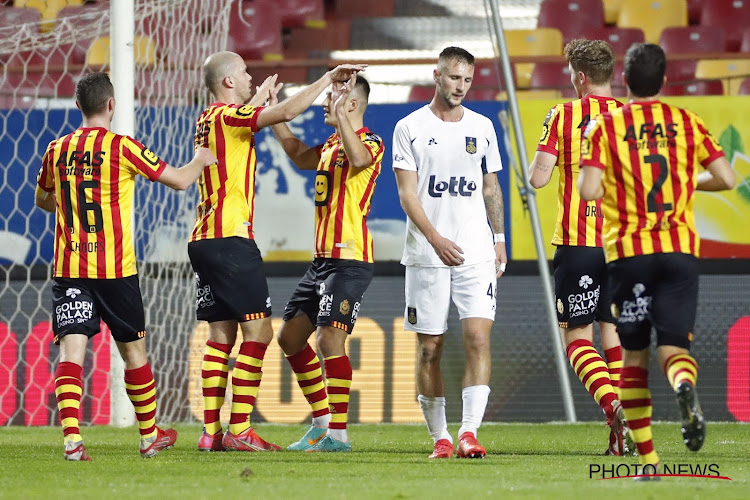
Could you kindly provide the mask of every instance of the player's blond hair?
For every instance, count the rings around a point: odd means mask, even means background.
[[[596,85],[602,85],[610,82],[612,78],[614,66],[614,54],[612,48],[607,42],[600,40],[574,39],[564,46],[564,57],[568,61],[575,72],[582,72]]]

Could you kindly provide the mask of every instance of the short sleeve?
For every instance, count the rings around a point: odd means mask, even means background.
[[[371,166],[376,164],[381,161],[384,154],[385,149],[383,141],[381,137],[371,132],[366,132],[362,140],[363,144],[372,157]]]
[[[485,135],[488,145],[484,158],[482,160],[482,170],[484,174],[496,172],[502,170],[503,167],[498,145],[496,132],[492,123],[488,119],[488,126]]]
[[[404,120],[400,120],[397,124],[394,130],[393,141],[393,168],[416,171],[417,167],[412,148],[412,139],[407,125]]]
[[[157,180],[160,176],[167,164],[154,153],[138,141],[127,136],[123,136],[121,143],[122,155],[134,172],[147,178],[153,182]]]
[[[542,134],[537,147],[537,151],[545,152],[553,155],[557,157],[559,152],[558,145],[558,125],[561,107],[559,106],[554,106],[548,113],[545,118],[542,128]]]
[[[595,120],[590,120],[583,132],[583,139],[581,145],[581,153],[580,166],[592,166],[604,170],[608,163],[608,154],[607,135],[604,134],[605,124],[603,117],[599,115]]]
[[[697,148],[697,156],[698,160],[703,167],[705,167],[717,158],[724,156],[723,150],[714,137],[710,134],[701,118],[696,115],[693,115],[695,122],[694,126],[697,133],[693,135],[697,138],[696,139],[700,138],[700,141],[696,144]]]
[[[248,128],[255,133],[259,131],[257,124],[258,116],[264,108],[263,106],[256,107],[248,105],[227,105],[224,109],[222,115],[223,123],[229,127],[242,128]]]
[[[53,162],[55,142],[54,141],[49,144],[42,160],[42,164],[38,175],[37,182],[38,187],[46,192],[54,192],[54,167]]]

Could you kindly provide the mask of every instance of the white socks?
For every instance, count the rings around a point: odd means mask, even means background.
[[[326,413],[326,414],[321,416],[312,418],[312,425],[316,427],[323,428],[327,429],[331,419],[330,413]]]
[[[331,429],[329,428],[327,432],[328,435],[337,440],[345,443],[349,441],[346,429]]]
[[[477,430],[481,425],[488,401],[490,390],[489,386],[485,385],[477,385],[462,389],[463,411],[462,425],[458,432],[459,437],[466,432],[471,432],[476,436]]]
[[[453,440],[447,429],[447,423],[445,411],[445,397],[437,397],[425,396],[420,394],[417,398],[428,427],[429,432],[435,442],[441,439],[446,439],[453,443]]]

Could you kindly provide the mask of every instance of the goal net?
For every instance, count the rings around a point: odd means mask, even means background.
[[[2,169],[0,191],[0,271],[4,280],[0,298],[0,425],[54,425],[58,424],[53,379],[59,353],[52,341],[50,267],[53,257],[54,217],[34,207],[34,184],[47,143],[76,129],[82,118],[74,103],[75,84],[82,75],[92,71],[109,71],[110,2],[67,7],[57,13],[37,13],[31,8],[1,7],[17,16],[0,27],[0,119],[4,133],[0,137],[0,162]],[[182,165],[191,159],[194,120],[209,100],[202,87],[200,65],[208,55],[226,47],[228,20],[234,4],[231,0],[135,0],[135,137],[172,165]],[[193,188],[179,194],[159,184],[138,181],[135,196],[135,243],[147,321],[149,354],[158,386],[158,410],[160,421],[186,420],[189,414],[185,372],[188,337],[194,327],[194,285],[186,253],[186,243],[192,225],[197,194]],[[106,424],[110,422],[110,334],[105,330],[91,342],[84,372],[82,423]]]

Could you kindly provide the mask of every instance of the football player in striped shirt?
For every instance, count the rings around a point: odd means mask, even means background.
[[[347,83],[333,83],[323,104],[325,123],[336,128],[325,143],[311,148],[295,137],[285,124],[274,125],[273,130],[285,151],[300,169],[316,170],[315,195],[315,249],[314,260],[288,302],[284,314],[284,322],[277,337],[312,411],[312,425],[301,439],[289,446],[290,450],[317,452],[351,452],[351,445],[346,431],[352,370],[344,345],[355,324],[364,294],[373,276],[373,241],[366,223],[377,178],[380,174],[384,147],[383,140],[364,126],[364,116],[370,92],[369,82],[355,74]],[[308,343],[308,339],[314,332],[324,360],[326,383],[322,380],[320,359]]]
[[[155,425],[156,387],[146,353],[144,309],[138,280],[131,227],[135,177],[140,176],[182,191],[197,179],[205,167],[217,160],[207,148],[199,148],[191,162],[179,169],[171,167],[135,139],[109,131],[115,107],[114,89],[106,73],[91,73],[77,83],[76,100],[83,117],[83,125],[71,133],[51,142],[44,155],[36,189],[36,206],[56,214],[53,280],[54,340],[60,347],[60,360],[55,373],[55,389],[64,437],[64,459],[74,461],[90,461],[79,430],[79,411],[83,385],[82,369],[88,340],[100,331],[100,321],[106,322],[125,362],[125,382],[127,394],[134,406],[140,433],[140,455],[150,457],[175,444],[177,433],[174,429],[161,429]]]
[[[585,128],[581,159],[582,172],[577,183],[583,200],[602,199],[604,222],[603,234],[612,298],[612,307],[623,349],[623,365],[620,384],[620,399],[643,466],[644,478],[651,479],[658,469],[659,458],[653,446],[650,421],[652,412],[651,395],[648,386],[648,371],[652,328],[656,330],[658,362],[675,392],[682,419],[682,435],[687,448],[696,452],[704,442],[706,425],[696,392],[698,364],[690,355],[698,297],[698,261],[700,240],[696,230],[693,208],[695,190],[717,191],[734,188],[735,175],[716,140],[710,135],[701,119],[690,111],[658,101],[658,95],[665,80],[666,60],[663,50],[656,44],[635,44],[626,52],[624,74],[628,90],[628,103],[623,107],[600,115]]]
[[[262,439],[250,426],[250,415],[254,407],[262,375],[262,366],[267,346],[273,338],[271,323],[271,303],[260,254],[254,240],[253,223],[256,166],[255,133],[261,128],[290,120],[308,108],[325,89],[334,82],[347,81],[352,73],[364,69],[363,65],[342,65],[328,72],[317,81],[282,102],[267,106],[260,105],[280,89],[271,76],[258,91],[263,95],[252,97],[251,77],[241,56],[231,52],[218,52],[208,57],[203,66],[204,82],[216,100],[202,112],[196,123],[195,145],[209,147],[219,161],[204,171],[199,181],[199,200],[196,223],[187,248],[197,283],[197,319],[209,322],[209,335],[202,365],[202,386],[204,401],[204,429],[197,445],[200,451],[275,451],[281,448]],[[242,342],[232,373],[232,396],[229,430],[223,433],[219,416],[227,384],[230,353],[237,337],[238,325],[242,333]]]
[[[600,40],[574,39],[565,46],[564,51],[578,99],[554,106],[545,119],[542,136],[529,170],[530,184],[537,189],[548,184],[555,166],[559,168],[558,199],[558,212],[552,244],[556,246],[553,262],[556,302],[560,330],[569,360],[579,378],[606,416],[610,431],[606,455],[621,455],[632,449],[620,404],[617,398],[617,388],[622,361],[621,347],[609,305],[609,293],[601,232],[603,221],[600,200],[585,202],[579,196],[576,184],[579,173],[582,132],[587,123],[601,113],[622,106],[612,95],[610,85],[614,64],[614,54],[608,43]],[[593,346],[594,320],[599,322],[602,344],[606,362]]]

